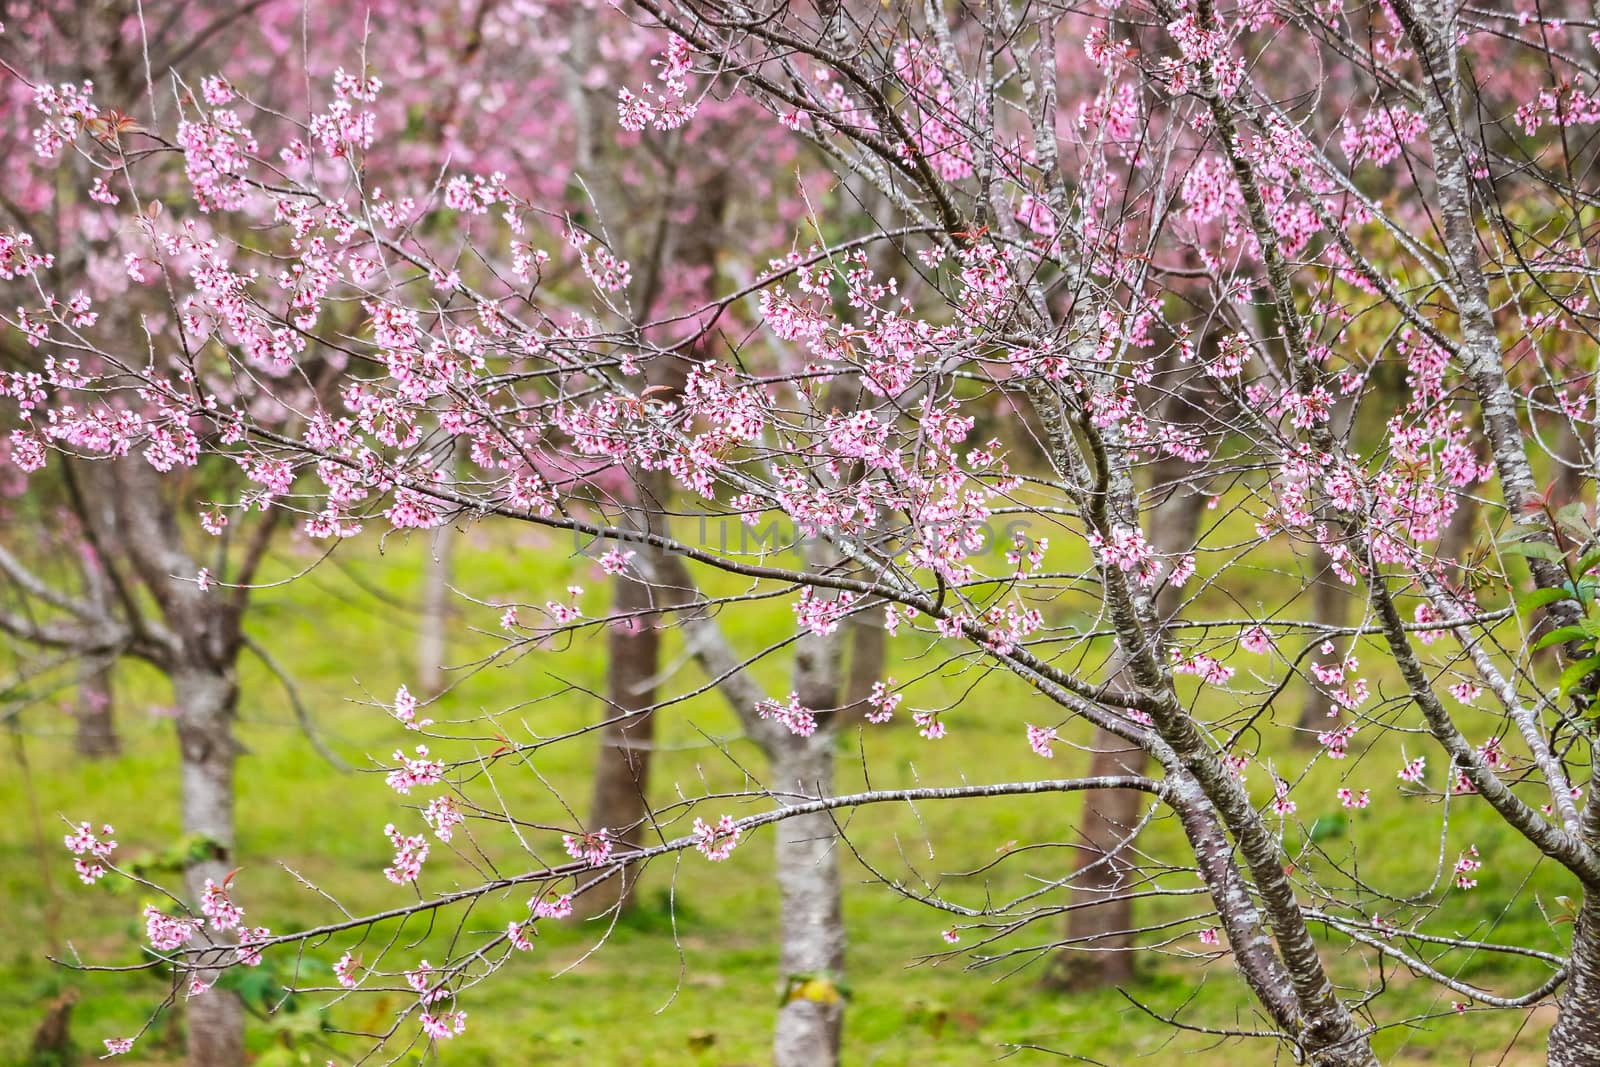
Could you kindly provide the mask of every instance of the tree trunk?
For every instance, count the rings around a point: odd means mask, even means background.
[[[1568,976],[1558,1001],[1558,1016],[1548,1038],[1548,1067],[1595,1067],[1600,1064],[1600,893],[1590,886],[1584,890],[1583,899],[1573,925],[1572,940],[1568,956]],[[1584,841],[1592,847],[1600,844],[1600,793],[1591,786],[1580,816],[1580,831]]]
[[[1127,878],[1134,865],[1129,857],[1129,838],[1149,797],[1135,790],[1096,790],[1086,794],[1079,855],[1086,870],[1073,879],[1072,906],[1067,925],[1068,944],[1054,954],[1046,973],[1045,985],[1058,989],[1080,989],[1127,984],[1134,976],[1132,901],[1125,897]],[[1148,759],[1146,751],[1111,733],[1097,728],[1089,775],[1143,775]]]
[[[417,678],[420,689],[429,696],[436,695],[446,687],[445,667],[448,654],[447,634],[450,614],[454,547],[458,535],[453,526],[445,524],[434,531],[424,569],[417,652]]]
[[[608,634],[608,698],[604,713],[607,719],[596,764],[589,830],[607,829],[618,841],[634,847],[642,843],[649,818],[648,780],[654,725],[655,677],[659,667],[660,635],[651,586],[626,572],[614,576],[612,614],[621,620],[611,624]],[[630,907],[634,899],[635,871],[631,867],[581,898],[589,914],[600,914],[615,906]]]
[[[233,865],[234,833],[234,775],[237,746],[232,732],[238,694],[235,680],[212,672],[186,671],[172,675],[178,710],[177,727],[180,745],[182,827],[186,837],[205,841],[204,853],[185,868],[185,887],[196,914],[207,878],[222,885]],[[244,1013],[242,1003],[233,992],[214,988],[188,1000],[188,1067],[228,1067],[244,1063]],[[208,983],[215,981],[220,971],[206,971],[193,975]]]
[[[72,1039],[71,1028],[72,1011],[79,998],[76,988],[68,987],[47,1006],[44,1017],[34,1032],[31,1048],[32,1058],[27,1062],[45,1065],[66,1065],[79,1062]]]
[[[1333,560],[1319,543],[1313,550],[1311,565],[1311,599],[1312,621],[1325,626],[1342,626],[1345,620],[1347,595],[1332,567]],[[1332,698],[1308,667],[1306,699],[1301,711],[1298,724],[1302,733],[1297,739],[1303,743],[1313,743],[1316,734],[1326,730]],[[1319,650],[1325,639],[1314,635],[1318,648],[1311,657],[1311,663],[1324,666],[1340,663],[1344,657],[1342,639],[1331,639],[1334,646],[1332,653],[1324,654]]]
[[[1586,891],[1574,928],[1567,982],[1558,1001],[1559,1013],[1548,1039],[1548,1067],[1595,1067],[1600,1064],[1600,896]]]
[[[1445,574],[1452,582],[1461,580],[1461,558],[1471,550],[1478,531],[1479,504],[1475,498],[1465,493],[1458,495],[1457,507],[1439,540],[1438,557],[1445,567]]]
[[[776,825],[776,873],[781,899],[781,936],[780,969],[785,989],[777,1023],[774,1044],[774,1067],[835,1067],[839,1062],[844,1006],[840,985],[843,979],[845,938],[842,914],[835,825],[827,812],[787,819]],[[831,793],[833,773],[833,731],[823,728],[808,738],[794,737],[786,740],[773,755],[774,790],[818,797]]]
[[[1582,501],[1585,480],[1592,468],[1586,457],[1587,447],[1574,422],[1564,419],[1559,421],[1558,437],[1554,451],[1552,472],[1548,497],[1552,507],[1557,509],[1569,503]]]
[[[780,902],[780,967],[784,991],[774,1037],[774,1061],[777,1067],[834,1067],[838,1062],[844,1007],[841,990],[845,943],[834,823],[826,812],[783,820],[774,827]],[[648,572],[674,611],[688,646],[707,675],[715,679],[748,736],[757,742],[771,767],[770,795],[781,804],[830,794],[833,783],[833,745],[841,718],[838,707],[842,630],[824,638],[808,632],[796,640],[792,688],[801,704],[817,713],[817,730],[809,737],[797,736],[755,712],[765,695],[703,607],[689,604],[698,597],[680,557],[662,552],[651,559]]]
[[[784,990],[774,1038],[774,1067],[835,1067],[839,1062],[844,1009],[842,990],[845,945],[837,851],[837,830],[828,812],[785,820],[776,826],[776,874],[781,900],[780,971]],[[800,704],[818,712],[818,729],[808,737],[784,733],[771,737],[764,746],[772,767],[772,790],[780,800],[828,796],[833,790],[834,746],[838,725],[844,648],[848,630],[842,629],[827,637],[807,632],[796,641],[791,682]],[[808,565],[817,566],[834,558],[815,545],[808,552]]]
[[[75,752],[90,759],[116,755],[120,746],[114,723],[111,660],[86,663],[79,682],[76,710]]]
[[[1045,971],[1044,984],[1051,989],[1076,989],[1125,984],[1134,974],[1132,901],[1125,895],[1132,843],[1125,840],[1137,823],[1146,797],[1133,790],[1094,790],[1086,795],[1081,829],[1080,867],[1089,867],[1073,881],[1072,908],[1067,921],[1067,944],[1057,951]],[[1180,486],[1173,463],[1158,463],[1152,475],[1156,487],[1179,485],[1151,514],[1150,542],[1158,553],[1175,556],[1195,546],[1206,495]],[[1090,775],[1144,774],[1147,763],[1147,753],[1107,730],[1096,729],[1092,746]],[[1165,582],[1156,595],[1156,610],[1164,625],[1183,601],[1183,589]],[[1122,672],[1120,652],[1112,664],[1112,679]]]

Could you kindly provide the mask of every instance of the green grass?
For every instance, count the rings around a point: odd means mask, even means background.
[[[605,921],[545,923],[536,950],[463,998],[470,1028],[436,1055],[445,1064],[737,1065],[765,1063],[776,1002],[777,893],[767,874],[771,833],[757,832],[720,866],[691,853],[647,871],[641,911],[612,930]],[[31,1033],[49,1000],[68,985],[82,993],[73,1028],[83,1050],[135,1030],[164,987],[147,975],[73,973],[43,960],[47,951],[118,964],[136,960],[138,895],[79,887],[60,841],[59,815],[116,824],[125,855],[169,849],[177,838],[173,725],[151,710],[170,700],[157,677],[132,667],[119,677],[119,715],[127,752],[117,760],[85,764],[71,756],[69,720],[48,706],[28,711],[0,782],[6,820],[0,849],[0,1063],[24,1063]],[[1108,1063],[1173,1062],[1176,1057],[1239,1067],[1285,1061],[1270,1043],[1228,1043],[1163,1027],[1115,991],[1065,996],[1042,991],[1025,956],[975,970],[961,957],[934,962],[948,919],[877,884],[846,854],[846,921],[850,932],[846,1063],[933,1067],[994,1061],[1012,1044],[1049,1048]],[[284,863],[355,909],[395,906],[408,898],[380,874],[391,855],[383,824],[421,825],[374,773],[335,774],[299,735],[280,685],[247,659],[241,729],[238,899],[254,922],[282,931],[331,920],[337,913],[278,866]],[[397,606],[416,598],[424,543],[392,541],[385,555],[351,553],[306,580],[262,592],[249,629],[292,669],[329,744],[358,767],[414,742],[382,711],[355,701],[388,698],[409,676],[414,638]],[[1072,855],[1063,849],[1030,851],[975,877],[1009,842],[1070,842],[1081,799],[1040,796],[950,805],[878,806],[848,816],[849,838],[877,868],[902,879],[923,876],[963,905],[1024,891],[1032,877],[1058,875]],[[1014,677],[978,674],[946,664],[921,683],[907,704],[955,703],[948,740],[928,743],[906,724],[850,732],[841,742],[839,789],[863,787],[863,754],[874,786],[984,782],[1082,771],[1088,757],[1063,745],[1055,766],[1043,767],[1023,742],[1022,723],[1060,718]],[[537,649],[468,678],[429,714],[443,723],[492,711],[507,737],[550,736],[595,720],[604,673],[604,639],[591,633],[561,649]],[[1399,971],[1380,1009],[1385,1020],[1434,1011],[1444,1016],[1382,1034],[1378,1044],[1388,1063],[1538,1063],[1547,1016],[1501,1013],[1454,1016],[1448,995]],[[1373,762],[1374,807],[1321,846],[1380,884],[1420,893],[1429,885],[1440,850],[1432,808],[1386,789],[1399,762],[1398,742],[1365,732],[1350,755]],[[1432,929],[1491,930],[1497,939],[1555,949],[1560,944],[1535,902],[1569,890],[1551,870],[1534,870],[1505,830],[1466,803],[1443,860],[1473,840],[1487,859],[1479,889],[1454,899]],[[574,579],[590,587],[585,603],[600,611],[605,584],[561,537],[473,535],[459,565],[459,585],[478,597],[540,603]],[[739,764],[760,773],[761,760],[715,697],[701,697],[662,716],[656,798],[739,786]],[[1192,926],[1173,931],[1175,955],[1146,954],[1132,995],[1160,1013],[1188,1004],[1188,1020],[1215,1026],[1253,1026],[1243,989],[1228,964],[1182,956],[1200,949]],[[591,741],[542,748],[525,765],[495,764],[495,785],[522,819],[567,827],[587,807]],[[292,1024],[252,1022],[250,1044],[260,1066],[354,1060],[352,1044],[326,1045],[295,1026],[317,1019],[313,1011]],[[750,652],[789,633],[793,618],[783,597],[741,612],[735,638]],[[1297,793],[1303,823],[1333,812],[1339,766],[1322,761]],[[404,1000],[364,997],[333,1007],[328,1017],[344,1027],[381,1028]],[[1536,972],[1487,958],[1468,961],[1462,976],[1492,988],[1521,991]],[[396,960],[440,959],[459,914],[430,930],[413,923]],[[471,883],[471,868],[436,843],[423,878],[429,892]],[[486,902],[464,920],[467,930],[492,930],[521,915],[526,893]],[[181,1037],[165,1020],[131,1060],[158,1064],[179,1057]],[[1057,932],[1054,916],[997,942],[989,951],[1041,945]],[[1150,922],[1179,919],[1200,907],[1192,897],[1151,902],[1140,914]],[[1155,856],[1182,860],[1181,839],[1165,820],[1143,842]],[[507,840],[486,830],[479,839],[504,870],[523,862]],[[499,610],[464,605],[461,625],[493,632]],[[1362,960],[1332,952],[1339,978],[1362,981]],[[782,656],[759,670],[772,689],[787,692]],[[323,967],[354,942],[334,940],[311,953]],[[687,665],[667,685],[679,693],[700,683]],[[1271,793],[1260,770],[1251,771],[1252,793],[1263,803]],[[560,839],[549,832],[532,844],[553,860]],[[42,812],[44,846],[36,847],[29,804]],[[1339,883],[1330,861],[1310,859],[1320,877]],[[1064,1062],[1026,1050],[1015,1062]],[[921,650],[902,637],[896,660]],[[464,657],[489,646],[473,638]],[[1285,750],[1285,768],[1305,762]],[[282,559],[283,574],[306,561]]]

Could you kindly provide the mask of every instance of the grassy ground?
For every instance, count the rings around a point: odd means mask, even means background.
[[[464,998],[470,1028],[436,1056],[444,1064],[738,1065],[763,1063],[776,1002],[776,894],[765,873],[771,835],[759,832],[721,866],[690,855],[646,873],[645,906],[626,923],[546,924],[535,952]],[[78,887],[60,842],[59,816],[116,823],[125,853],[169,849],[175,840],[174,737],[159,680],[130,668],[120,679],[124,757],[88,765],[72,758],[66,717],[40,708],[26,714],[0,783],[0,1003],[0,1063],[24,1063],[31,1033],[49,1001],[69,986],[81,993],[73,1028],[83,1049],[134,1030],[162,990],[150,976],[72,974],[43,960],[47,950],[107,962],[132,962],[138,897]],[[1109,1064],[1190,1061],[1239,1067],[1284,1061],[1269,1043],[1229,1043],[1164,1027],[1116,991],[1065,996],[1042,992],[1026,952],[978,970],[964,957],[936,960],[946,919],[883,888],[847,857],[846,920],[851,934],[846,1063],[929,1067],[990,1062],[1021,1046],[1016,1062],[1064,1062],[1032,1046]],[[380,831],[386,822],[419,823],[374,774],[333,774],[298,734],[281,688],[255,663],[246,664],[242,733],[239,899],[254,921],[280,931],[327,920],[334,912],[277,865],[282,862],[355,908],[395,905],[406,897],[380,875],[392,852]],[[386,700],[409,675],[414,639],[401,608],[418,594],[421,541],[344,559],[300,582],[263,592],[249,628],[294,672],[330,745],[358,766],[411,742],[381,710],[359,705],[364,691]],[[1363,753],[1380,796],[1349,832],[1319,842],[1332,858],[1358,861],[1364,875],[1422,893],[1468,839],[1488,858],[1479,889],[1453,902],[1436,929],[1491,931],[1496,939],[1554,949],[1560,941],[1538,909],[1567,888],[1554,874],[1517,859],[1504,833],[1467,809],[1457,836],[1441,847],[1429,806],[1392,795],[1399,745]],[[925,876],[962,904],[1017,892],[1065,867],[1071,854],[1057,848],[1026,853],[981,875],[962,875],[992,862],[1011,843],[1070,841],[1080,800],[1042,797],[920,808],[880,807],[851,815],[846,828],[866,859],[895,877]],[[894,785],[997,781],[1038,775],[1042,767],[1023,742],[1021,723],[1056,719],[1010,677],[984,678],[979,697],[961,702],[978,677],[943,668],[909,702],[954,703],[948,740],[927,743],[906,725],[851,733],[841,741],[841,788]],[[430,714],[441,721],[516,706],[500,723],[511,736],[551,735],[593,720],[603,676],[603,641],[589,636],[565,651],[541,650],[477,674]],[[1392,973],[1382,1018],[1435,1015],[1379,1038],[1388,1063],[1505,1064],[1541,1062],[1544,1014],[1454,1014],[1449,995],[1402,972]],[[739,785],[737,764],[759,772],[760,760],[716,701],[704,697],[663,717],[657,797]],[[1172,955],[1147,954],[1132,996],[1159,1013],[1188,1005],[1188,1019],[1216,1026],[1252,1026],[1250,1009],[1226,959],[1206,962],[1191,924],[1170,930]],[[474,536],[461,563],[461,584],[477,596],[541,602],[573,579],[587,584],[598,608],[604,584],[558,540],[493,543]],[[588,743],[545,748],[524,768],[500,767],[495,783],[523,818],[571,826],[561,798],[581,813],[587,804]],[[322,1045],[313,1004],[283,1022],[254,1022],[249,1040],[261,1066],[349,1060],[350,1046]],[[750,651],[782,636],[793,622],[784,599],[743,617],[736,638]],[[1303,823],[1335,813],[1336,766],[1320,764],[1299,792]],[[1462,977],[1495,988],[1522,989],[1533,972],[1469,959]],[[343,1025],[380,1026],[401,1000],[336,1007],[328,1017]],[[472,873],[436,844],[423,884],[435,892]],[[521,896],[489,902],[465,920],[469,929],[492,929],[521,914]],[[133,1062],[175,1060],[182,1040],[164,1023]],[[419,941],[400,958],[440,957],[449,928],[404,930]],[[985,948],[986,953],[1038,945],[1056,930],[1052,918]],[[1200,907],[1192,897],[1148,905],[1148,920],[1178,920]],[[1145,844],[1156,855],[1180,856],[1172,826],[1158,822]],[[464,611],[461,624],[493,630],[498,609]],[[1064,748],[1052,773],[1080,772],[1087,756]],[[1338,957],[1342,978],[1365,980],[1364,961]],[[319,950],[324,966],[350,945],[336,942]],[[670,684],[681,692],[696,683],[688,666]],[[29,806],[41,812],[44,844],[38,848]],[[401,1062],[432,1061],[412,1051]]]

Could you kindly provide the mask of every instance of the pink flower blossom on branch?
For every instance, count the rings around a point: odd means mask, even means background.
[[[715,823],[709,824],[697,817],[694,823],[695,848],[710,861],[719,862],[727,859],[737,845],[742,835],[742,830],[736,826],[731,816],[723,815]]]

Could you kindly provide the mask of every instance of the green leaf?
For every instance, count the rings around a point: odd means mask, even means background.
[[[1538,559],[1557,564],[1561,563],[1563,558],[1560,552],[1552,545],[1543,541],[1528,540],[1503,545],[1501,550],[1504,555],[1519,556]]]
[[[1588,636],[1582,627],[1574,625],[1560,627],[1546,634],[1535,642],[1533,650],[1538,651],[1556,644],[1564,643],[1568,641],[1583,640]]]
[[[1600,545],[1586,551],[1580,558],[1576,566],[1576,572],[1581,576],[1596,566],[1600,564]]]
[[[1588,540],[1592,533],[1586,521],[1586,506],[1581,502],[1572,502],[1558,509],[1554,514],[1554,521],[1566,530],[1575,534],[1582,540]]]
[[[1557,700],[1565,698],[1569,692],[1591,674],[1600,668],[1600,655],[1592,655],[1584,659],[1570,664],[1562,673],[1558,681]]]
[[[1516,604],[1518,614],[1529,615],[1538,609],[1559,601],[1572,598],[1572,593],[1566,588],[1539,588],[1518,598]]]

